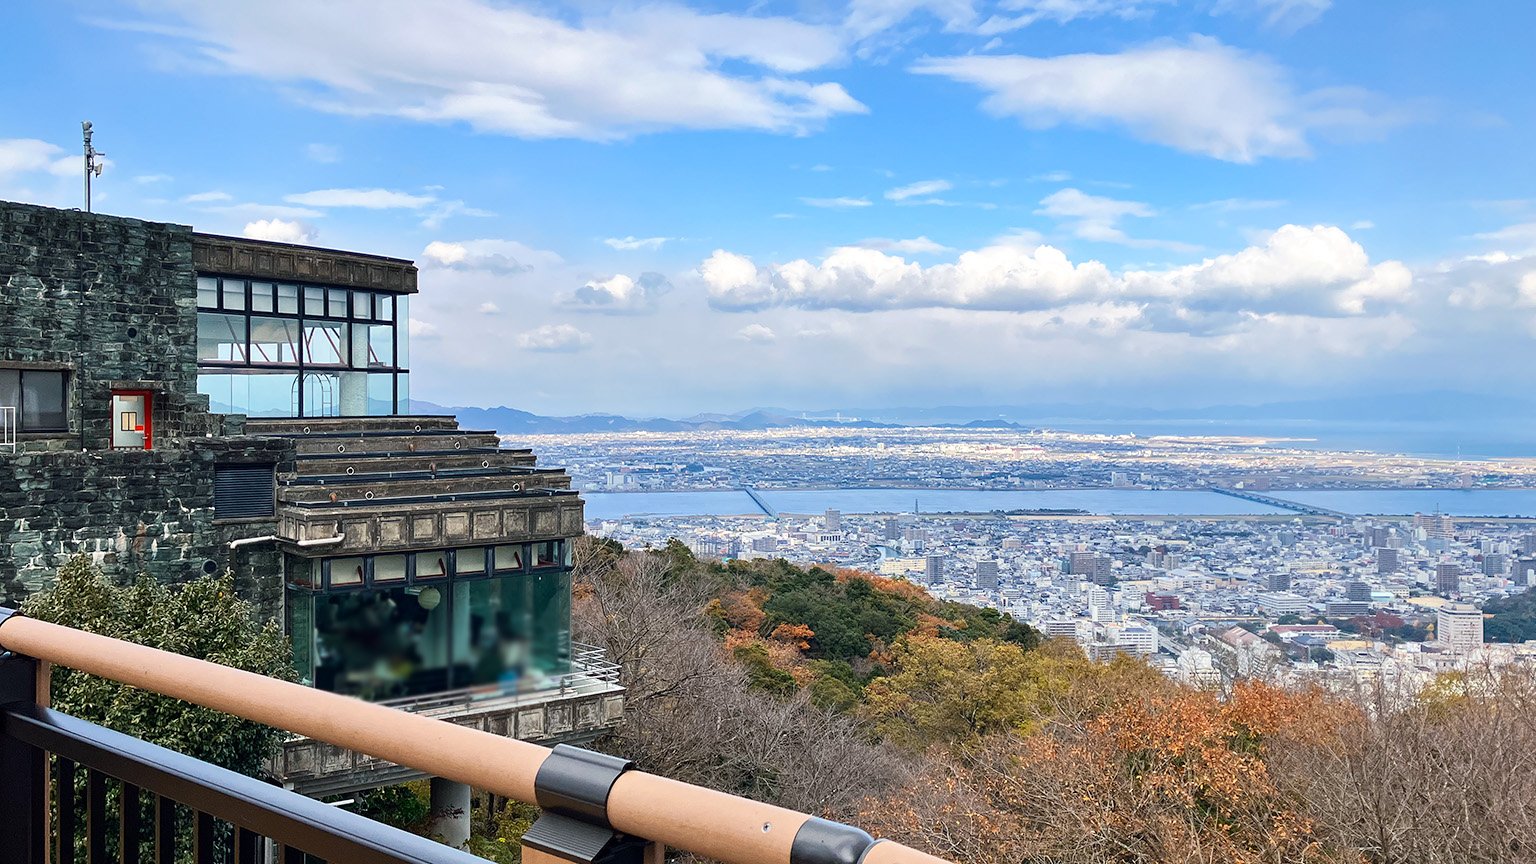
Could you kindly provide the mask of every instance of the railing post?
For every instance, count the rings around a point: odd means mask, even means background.
[[[540,767],[535,780],[536,799],[543,812],[521,839],[523,864],[656,864],[663,860],[660,846],[615,831],[607,820],[607,800],[614,781],[634,764],[627,760],[563,744],[556,746]]]
[[[5,714],[9,708],[37,705],[39,677],[37,660],[0,649],[0,814],[4,814],[4,842],[0,842],[0,864],[45,864],[46,843],[48,824],[46,753],[7,734]],[[0,607],[0,627],[14,614],[13,610]]]

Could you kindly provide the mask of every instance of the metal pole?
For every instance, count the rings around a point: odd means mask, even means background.
[[[84,142],[84,200],[86,212],[91,212],[91,181],[93,169],[92,126],[91,121],[82,121],[82,127]]]
[[[46,758],[43,752],[7,734],[0,728],[0,811],[3,815],[5,842],[0,844],[0,864],[44,864],[49,810],[46,797]],[[37,704],[40,663],[35,659],[0,650],[0,707]],[[7,616],[10,610],[0,610],[0,622]]]

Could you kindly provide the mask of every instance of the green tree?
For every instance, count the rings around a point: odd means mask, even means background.
[[[21,609],[29,617],[286,680],[295,680],[288,644],[275,622],[257,623],[253,606],[235,596],[231,577],[205,577],[170,587],[143,576],[125,586],[112,583],[84,556],[76,556],[61,568],[52,587],[32,596]],[[282,732],[253,722],[70,669],[55,668],[52,678],[52,699],[55,709],[250,776],[260,773],[281,740]]]

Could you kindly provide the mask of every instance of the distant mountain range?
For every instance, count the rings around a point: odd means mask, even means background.
[[[646,431],[761,430],[783,428],[828,427],[867,429],[913,427],[969,428],[1114,427],[1123,423],[1144,434],[1163,426],[1221,431],[1216,427],[1264,425],[1278,435],[1318,426],[1402,424],[1493,425],[1536,423],[1536,400],[1437,391],[1431,392],[1190,408],[1167,408],[1089,403],[1045,403],[1032,405],[857,408],[802,411],[763,406],[736,413],[703,413],[683,418],[634,418],[602,413],[567,416],[545,416],[509,407],[449,407],[413,400],[411,404],[415,413],[455,415],[466,428],[494,430],[506,435]]]

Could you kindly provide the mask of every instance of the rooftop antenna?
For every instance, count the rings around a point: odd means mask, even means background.
[[[93,175],[99,177],[104,169],[104,162],[98,161],[97,157],[104,157],[106,154],[95,149],[92,144],[93,128],[91,121],[83,121],[82,126],[84,145],[84,163],[85,175],[84,179],[85,211],[91,213],[91,188]]]

